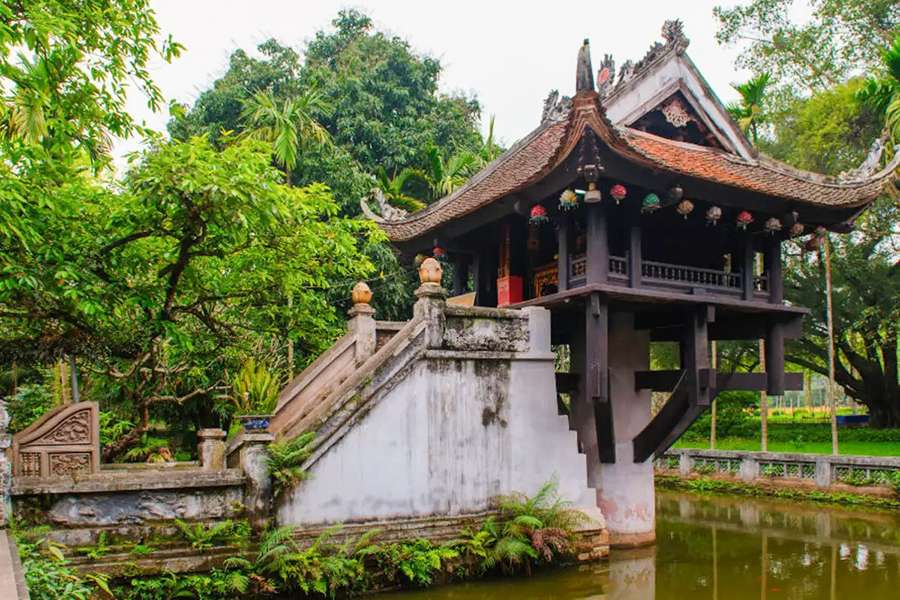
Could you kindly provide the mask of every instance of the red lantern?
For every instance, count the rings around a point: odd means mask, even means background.
[[[542,225],[549,222],[546,209],[540,204],[536,204],[531,208],[530,215],[529,223],[533,225]]]
[[[747,211],[741,211],[738,215],[736,219],[736,223],[738,228],[743,230],[754,221],[754,219],[751,213]]]
[[[445,259],[447,253],[445,249],[439,246],[435,246],[433,249],[433,257],[439,260]]]
[[[616,184],[611,187],[610,191],[610,195],[615,199],[617,204],[626,197],[627,191],[625,187],[621,184]]]

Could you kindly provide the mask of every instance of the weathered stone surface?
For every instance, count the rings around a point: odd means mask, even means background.
[[[53,525],[66,527],[107,526],[179,519],[186,520],[209,519],[235,517],[241,513],[243,505],[243,494],[240,487],[228,487],[211,490],[193,491],[183,490],[134,491],[111,494],[66,494],[53,498],[45,514],[46,520]],[[17,505],[25,506],[27,500],[16,498]]]
[[[453,316],[447,318],[444,332],[443,347],[447,349],[477,351],[499,351],[526,352],[529,348],[529,339],[527,322],[520,319],[495,319],[479,317],[461,317]]]
[[[223,429],[211,428],[209,429],[202,429],[198,431],[198,451],[201,467],[205,470],[217,471],[225,468],[225,443],[226,433]]]
[[[229,444],[228,453],[228,459],[229,465],[236,464],[243,472],[246,478],[246,484],[244,494],[244,502],[251,525],[257,530],[265,529],[270,523],[272,504],[272,495],[273,489],[267,461],[267,446],[274,441],[274,436],[267,432],[254,433],[242,432]]]

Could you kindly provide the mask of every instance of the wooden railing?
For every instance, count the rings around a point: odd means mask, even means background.
[[[742,274],[738,272],[729,272],[711,269],[653,261],[644,260],[641,264],[641,279],[644,286],[668,289],[691,290],[695,288],[701,288],[713,293],[725,294],[739,297],[742,293],[743,281]],[[557,268],[555,263],[536,269],[533,273],[533,293],[535,297],[546,295],[547,289],[556,290]],[[569,287],[580,287],[586,285],[586,256],[577,254],[570,259],[569,276]],[[610,282],[627,283],[629,278],[629,264],[628,257],[610,256],[608,275]],[[758,299],[766,297],[768,292],[768,276],[764,274],[753,278],[753,296]]]
[[[692,286],[732,289],[739,290],[742,284],[741,274],[701,268],[650,261],[642,261],[642,277],[649,280],[655,280],[668,283],[685,284]]]

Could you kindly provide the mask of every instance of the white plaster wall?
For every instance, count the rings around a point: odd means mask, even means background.
[[[610,380],[616,459],[615,464],[600,464],[598,481],[599,505],[606,519],[613,544],[621,540],[625,543],[636,537],[652,538],[655,527],[655,495],[652,460],[634,464],[632,439],[650,422],[651,400],[650,391],[635,391],[634,386],[634,371],[649,369],[649,332],[634,330],[632,313],[612,313],[610,326],[609,355]]]
[[[603,522],[596,505],[596,493],[587,487],[585,457],[577,452],[576,434],[568,430],[567,418],[557,414],[553,362],[546,357],[542,359],[503,360],[432,358],[420,360],[410,374],[380,400],[363,419],[313,465],[308,478],[282,500],[278,509],[279,523],[302,525],[432,515],[451,515],[486,510],[493,496],[519,491],[531,494],[552,477],[558,478],[561,495]]]

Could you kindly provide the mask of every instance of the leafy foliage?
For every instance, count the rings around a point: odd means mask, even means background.
[[[311,445],[315,438],[315,432],[308,432],[292,439],[276,441],[267,447],[267,463],[270,475],[272,479],[275,493],[280,494],[306,478],[307,474],[301,466],[311,453]]]
[[[755,73],[770,73],[778,83],[794,85],[809,91],[821,91],[843,82],[861,69],[873,67],[878,61],[882,47],[891,43],[900,22],[900,9],[894,0],[810,0],[811,16],[799,24],[792,19],[792,11],[797,3],[793,0],[754,0],[729,8],[718,6],[713,10],[721,25],[715,37],[721,43],[748,42],[738,61],[738,66],[747,67]]]
[[[231,542],[242,541],[249,537],[249,528],[245,522],[235,522],[228,520],[210,524],[206,524],[201,522],[189,523],[176,519],[175,523],[184,539],[195,549],[202,550],[211,548]]]
[[[74,600],[89,600],[95,597],[98,589],[110,594],[107,577],[96,574],[82,575],[68,563],[62,552],[61,546],[47,539],[40,539],[36,541],[28,541],[19,535],[17,544],[30,597],[36,600],[58,600],[62,598]]]
[[[231,399],[235,406],[238,414],[244,415],[255,414],[269,414],[274,411],[280,389],[280,383],[271,371],[251,357],[246,360],[232,381],[232,390]]]

